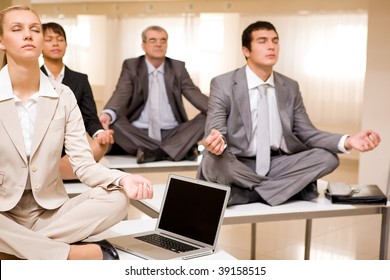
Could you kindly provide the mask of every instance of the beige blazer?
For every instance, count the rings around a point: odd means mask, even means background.
[[[12,90],[6,66],[0,73],[0,187],[0,211],[7,211],[13,208],[19,201],[25,189],[28,176],[30,176],[32,192],[38,204],[47,209],[55,209],[62,205],[68,198],[59,171],[59,162],[63,145],[70,159],[73,169],[81,181],[85,184],[92,187],[99,186],[110,189],[117,187],[112,184],[126,173],[116,170],[110,170],[96,163],[93,158],[87,139],[82,117],[74,95],[69,88],[48,78],[41,72],[41,85],[50,83],[56,93],[51,96],[44,95],[39,97],[31,150],[29,162],[26,155],[21,127],[13,98],[4,98],[3,93]]]

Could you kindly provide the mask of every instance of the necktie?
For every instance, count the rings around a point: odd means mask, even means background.
[[[149,111],[149,123],[148,136],[156,140],[161,141],[161,135],[159,117],[159,103],[160,97],[159,88],[159,84],[157,74],[158,76],[158,71],[154,70],[152,73],[151,90],[150,88],[149,97],[150,104]]]
[[[264,84],[258,87],[259,92],[258,101],[257,129],[257,143],[256,166],[256,173],[260,175],[265,175],[268,173],[270,165],[270,141],[269,118],[269,113],[267,95],[267,89],[268,85]]]

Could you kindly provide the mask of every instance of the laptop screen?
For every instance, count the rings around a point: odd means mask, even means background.
[[[166,195],[165,202],[161,211],[158,228],[196,240],[200,241],[207,244],[214,245],[219,225],[219,221],[223,212],[223,207],[227,190],[208,186],[206,182],[203,185],[202,181],[186,181],[171,177],[168,183],[169,187]]]

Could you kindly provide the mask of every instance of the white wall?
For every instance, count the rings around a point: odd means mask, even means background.
[[[389,172],[390,154],[390,51],[390,33],[388,29],[390,26],[390,1],[386,0],[371,0],[368,13],[369,18],[368,25],[367,67],[366,73],[362,125],[363,128],[371,128],[380,132],[382,140],[382,142],[377,149],[369,153],[361,154],[359,166],[359,183],[373,183],[378,184],[384,191],[386,187]]]

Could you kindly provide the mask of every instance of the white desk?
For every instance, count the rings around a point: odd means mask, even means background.
[[[319,218],[339,217],[346,216],[381,214],[382,216],[380,247],[380,259],[387,259],[388,247],[390,215],[390,201],[387,206],[379,205],[352,205],[332,204],[329,200],[325,198],[323,192],[326,182],[319,180],[319,185],[320,197],[312,201],[293,201],[277,206],[272,207],[261,203],[254,203],[250,204],[233,206],[226,209],[223,224],[241,224],[248,223],[252,224],[251,243],[251,258],[255,260],[256,236],[256,223],[260,222],[290,220],[302,219],[306,219],[305,246],[305,251],[304,258],[309,260],[310,254],[312,219]],[[156,219],[161,208],[161,204],[165,189],[165,185],[154,185],[154,199],[138,201],[131,201],[132,205],[151,217]]]
[[[136,233],[145,231],[154,230],[156,223],[156,219],[147,219],[143,220],[130,220],[122,221],[109,229],[99,234],[89,238],[87,241],[94,241],[116,236]],[[192,259],[195,260],[234,260],[235,258],[229,254],[222,250],[219,249],[218,248],[214,254]],[[139,260],[140,258],[138,257],[120,250],[118,250],[120,260]]]
[[[146,172],[168,172],[191,171],[196,171],[199,165],[201,158],[199,157],[197,161],[189,161],[185,160],[181,161],[168,161],[168,160],[137,164],[135,156],[125,155],[106,155],[98,162],[108,168],[115,169],[119,169],[123,170],[127,172],[135,172],[139,173]]]

